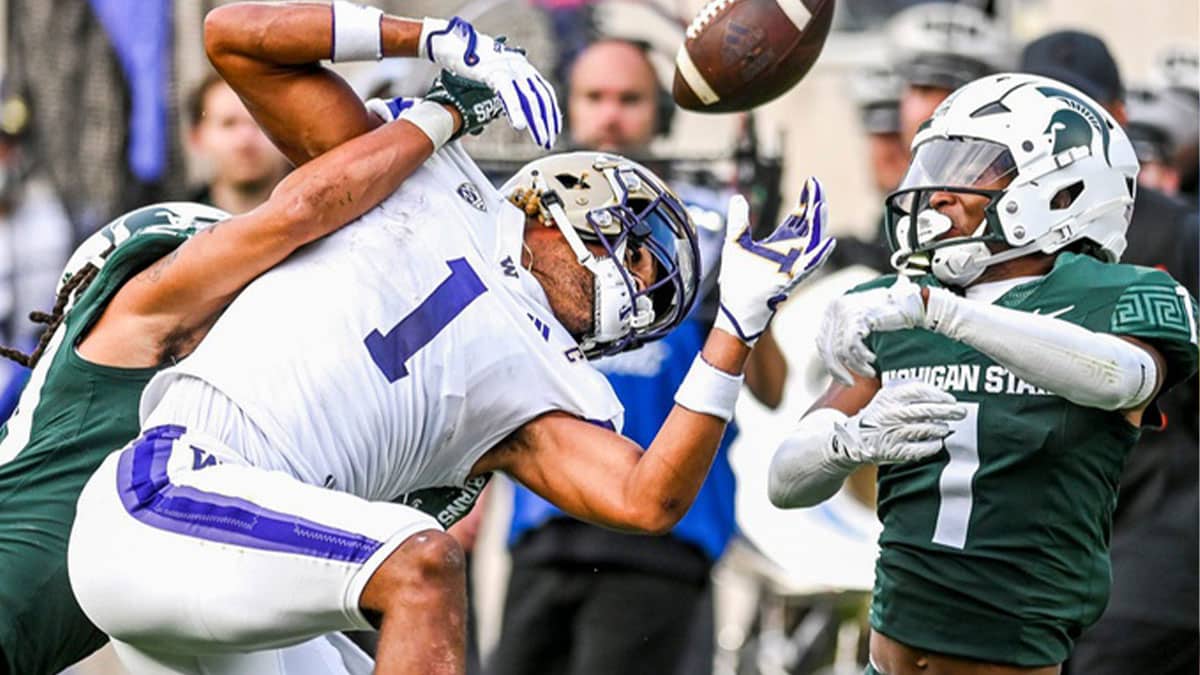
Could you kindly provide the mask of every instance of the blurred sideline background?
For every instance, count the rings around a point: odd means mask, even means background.
[[[75,240],[131,207],[158,200],[184,198],[212,169],[188,153],[187,93],[208,74],[200,35],[204,13],[223,2],[200,0],[168,2],[57,0],[8,0],[0,4],[3,93],[20,92],[28,102],[31,117],[24,141],[62,204]],[[717,570],[717,673],[736,673],[753,623],[761,645],[782,625],[783,607],[771,599],[803,595],[826,598],[829,613],[857,613],[872,580],[873,540],[878,527],[871,510],[846,500],[810,512],[785,514],[770,507],[764,494],[766,467],[776,443],[825,385],[811,346],[817,307],[839,290],[813,285],[806,300],[793,302],[780,314],[774,329],[792,370],[782,406],[772,412],[743,395],[737,417],[743,432],[730,453],[739,483],[737,520],[749,544],[735,545]],[[679,110],[669,137],[655,140],[651,154],[708,169],[719,182],[760,192],[759,210],[774,192],[788,205],[806,176],[819,175],[827,189],[836,233],[873,237],[883,200],[869,171],[867,144],[850,82],[854,72],[887,59],[881,27],[889,15],[912,0],[840,0],[836,28],[815,68],[796,89],[750,115],[705,116]],[[1128,85],[1150,80],[1158,49],[1175,43],[1196,49],[1200,27],[1200,4],[1192,0],[1148,0],[1136,3],[1101,0],[984,0],[969,3],[989,10],[1017,46],[1053,29],[1081,29],[1105,39]],[[545,73],[554,72],[554,32],[542,7],[530,0],[377,0],[370,3],[392,13],[410,17],[467,15],[483,33],[509,35]],[[601,33],[649,42],[663,85],[669,89],[673,58],[686,24],[704,3],[699,0],[613,1],[595,3],[593,17]],[[474,569],[480,644],[485,655],[496,639],[507,571],[504,542],[509,521],[507,487],[501,480],[492,495]],[[482,164],[515,165],[536,156],[531,145],[499,124],[466,144]],[[382,75],[375,65],[339,69],[354,85],[367,92]],[[103,675],[121,672],[104,651],[71,672],[77,675]],[[139,72],[141,88],[125,86],[129,72]],[[391,77],[419,79],[398,64]],[[122,30],[111,17],[139,16]],[[757,673],[786,672],[760,662]],[[140,115],[151,117],[137,129],[128,121]],[[777,659],[787,657],[786,643],[773,653]],[[839,630],[855,630],[852,622],[841,622]]]

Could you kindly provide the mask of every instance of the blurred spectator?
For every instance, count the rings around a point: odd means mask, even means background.
[[[234,91],[217,74],[211,73],[193,91],[188,102],[189,125],[189,148],[208,170],[208,182],[191,196],[189,200],[210,204],[232,214],[244,213],[265,202],[276,185],[286,173],[289,164],[258,126]]]
[[[1200,49],[1193,43],[1167,46],[1156,57],[1155,75],[1161,85],[1183,102],[1190,106],[1193,136],[1175,153],[1174,162],[1180,178],[1180,193],[1188,197],[1192,203],[1196,203],[1200,189],[1200,131],[1194,122],[1200,118]]]
[[[872,178],[880,200],[899,185],[909,162],[909,149],[900,138],[899,100],[903,84],[895,70],[885,66],[875,66],[856,73],[851,81],[852,94],[860,114],[860,121],[867,139],[869,165]],[[841,237],[826,267],[831,271],[857,265],[863,265],[879,273],[891,272],[890,252],[883,234],[883,214],[881,209],[867,237]]]
[[[1138,175],[1139,186],[1149,187],[1170,196],[1177,196],[1180,191],[1180,172],[1176,162],[1177,157],[1184,152],[1188,144],[1196,141],[1198,112],[1181,94],[1164,89],[1130,88],[1126,95],[1128,122],[1126,129],[1137,153],[1141,169]]]
[[[981,10],[969,5],[946,2],[928,2],[910,7],[896,14],[889,22],[887,28],[890,49],[904,84],[899,104],[900,135],[905,148],[909,148],[919,125],[929,118],[940,103],[955,89],[982,76],[1009,69],[1012,55],[1007,34]]]
[[[481,671],[481,660],[478,635],[478,611],[475,605],[476,594],[474,588],[472,567],[476,547],[485,516],[490,488],[485,487],[479,496],[472,510],[446,531],[462,546],[466,556],[466,568],[468,605],[466,635],[466,675],[479,675]]]
[[[903,83],[895,71],[885,66],[878,66],[860,71],[852,81],[853,95],[859,110],[862,127],[867,136],[871,171],[874,184],[881,196],[888,194],[898,186],[907,167],[909,151],[900,138],[899,100]]]
[[[36,105],[38,124],[30,142],[74,225],[75,239],[79,242],[108,220],[134,207],[183,193],[183,172],[170,101],[173,40],[172,21],[175,5],[168,0],[80,0],[47,3],[42,0],[10,0],[7,13],[8,25],[7,64],[15,85]]]
[[[512,565],[499,642],[488,665],[488,675],[637,675],[701,675],[712,671],[714,648],[711,570],[733,533],[735,481],[726,452],[737,431],[731,423],[708,476],[692,508],[669,535],[657,537],[629,536],[572,520],[526,489],[516,488],[510,539]],[[577,146],[643,155],[654,136],[667,130],[670,98],[662,88],[643,44],[607,38],[586,48],[573,66],[566,98],[571,135]],[[599,362],[625,407],[624,433],[643,446],[649,445],[674,404],[674,394],[701,346],[713,316],[700,309],[665,339]],[[706,274],[712,274],[722,240],[724,196],[696,186],[670,181],[695,215],[701,234]],[[779,404],[787,365],[769,333],[761,338],[747,365],[746,384],[757,397],[771,407]]]
[[[26,350],[33,346],[43,327],[27,319],[30,310],[48,310],[53,302],[55,286],[73,243],[71,225],[53,187],[38,168],[28,144],[32,113],[24,99],[14,94],[0,80],[0,343]],[[5,358],[0,366],[0,421],[6,420],[15,408],[29,370]]]
[[[1200,668],[1197,607],[1200,602],[1200,582],[1195,571],[1200,568],[1200,487],[1195,479],[1200,466],[1197,455],[1197,391],[1195,378],[1158,398],[1165,426],[1161,431],[1145,433],[1128,458],[1121,480],[1117,506],[1114,513],[1111,550],[1113,586],[1106,614],[1078,641],[1066,672],[1093,675],[1139,673],[1194,675]],[[1197,293],[1196,250],[1198,224],[1194,210],[1150,188],[1138,188],[1123,262],[1164,268],[1193,293]],[[1091,34],[1062,30],[1029,43],[1022,56],[1021,70],[1056,78],[1083,91],[1105,107],[1121,125],[1127,124],[1123,84],[1116,64],[1104,42]]]
[[[577,147],[629,155],[644,155],[654,137],[668,132],[674,104],[659,82],[655,69],[647,54],[649,47],[643,44],[621,40],[603,40],[595,43],[581,53],[570,69],[570,85],[566,93],[567,124],[572,144]]]
[[[554,36],[553,43],[557,52],[553,74],[556,81],[560,83],[568,81],[568,70],[581,52],[585,49],[595,36],[592,8],[593,0],[534,0],[533,4],[543,9],[549,18],[551,31]]]

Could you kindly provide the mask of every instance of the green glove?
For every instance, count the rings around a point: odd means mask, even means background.
[[[479,135],[487,125],[505,113],[502,103],[490,87],[482,83],[455,75],[447,70],[443,70],[424,97],[425,100],[450,105],[457,109],[462,118],[462,124],[459,130],[450,140],[456,139],[467,133]]]

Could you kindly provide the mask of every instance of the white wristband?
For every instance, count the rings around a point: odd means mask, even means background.
[[[430,101],[420,101],[411,107],[405,110],[398,116],[397,120],[405,120],[417,126],[432,141],[435,153],[451,138],[454,132],[454,117],[443,105]]]
[[[675,395],[675,403],[694,412],[715,416],[727,422],[733,417],[735,405],[742,386],[743,376],[735,376],[720,370],[709,364],[698,354]]]
[[[376,8],[359,5],[343,0],[335,0],[332,4],[332,47],[331,60],[335,62],[377,60],[382,59],[382,11]]]

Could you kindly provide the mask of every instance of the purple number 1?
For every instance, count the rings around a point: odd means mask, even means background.
[[[474,300],[488,290],[464,258],[446,261],[451,274],[440,283],[426,299],[385,334],[376,329],[366,336],[364,343],[373,360],[390,383],[409,375],[405,362],[437,335]]]

